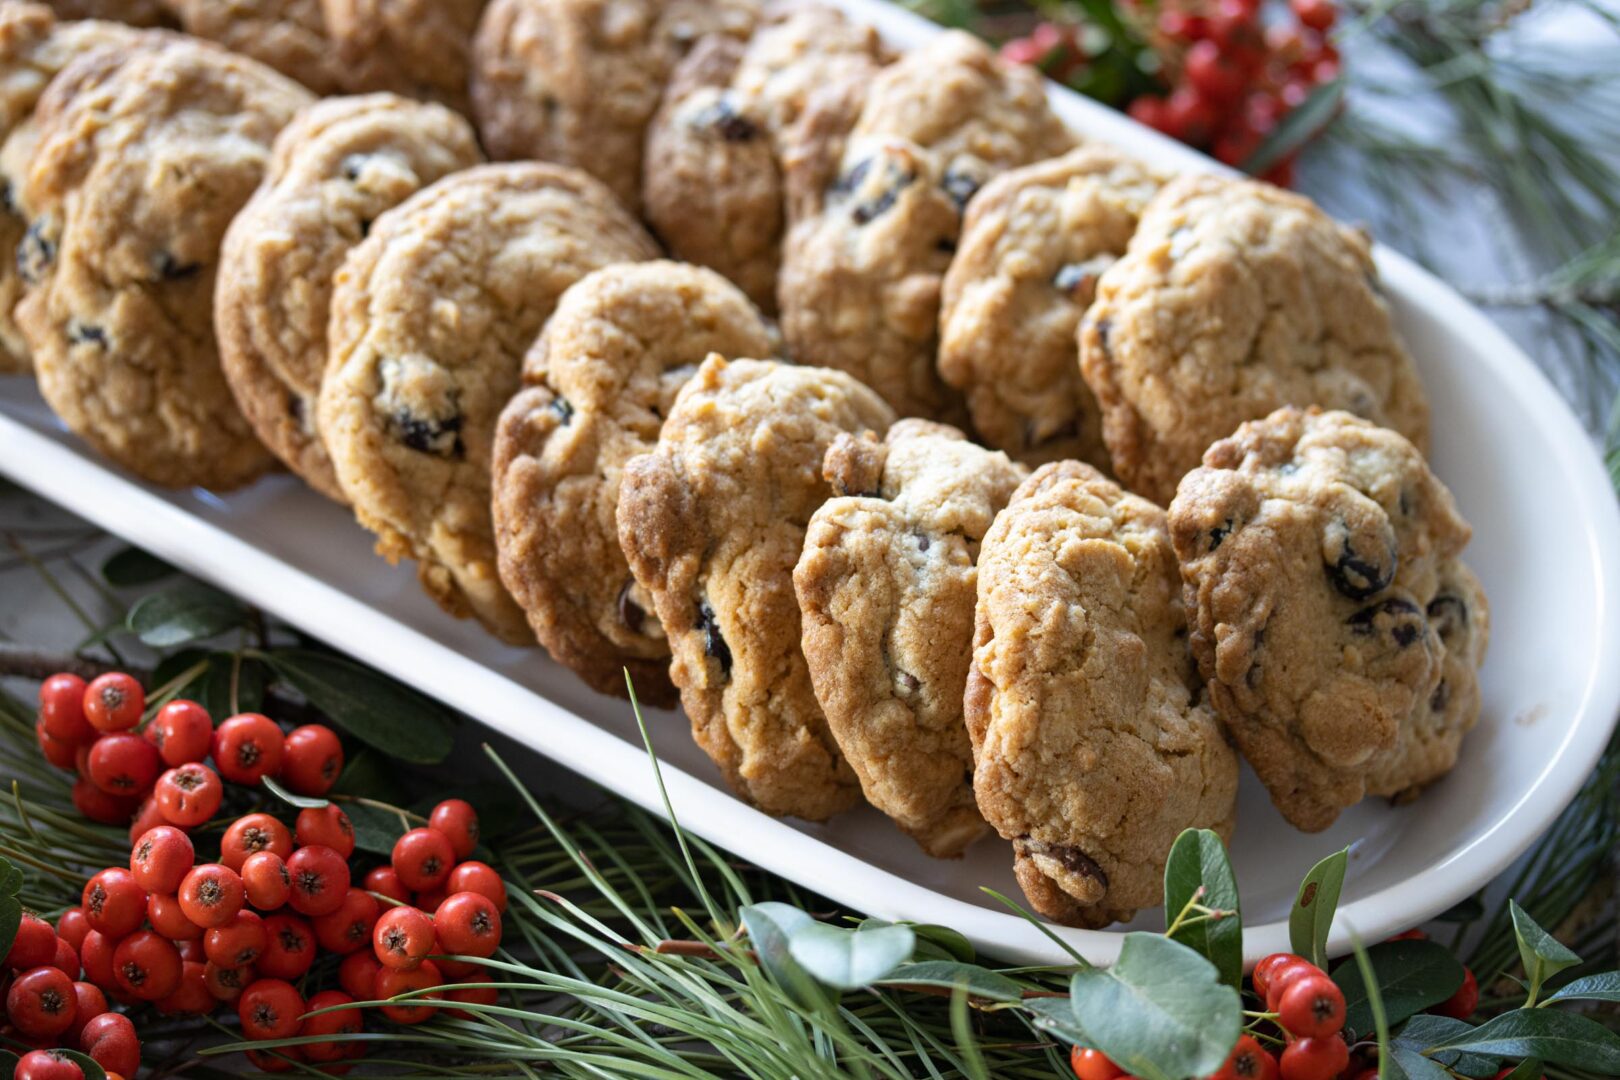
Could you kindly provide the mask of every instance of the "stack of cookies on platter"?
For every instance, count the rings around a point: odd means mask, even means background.
[[[1044,916],[1098,927],[1160,902],[1163,860],[1184,827],[1231,832],[1240,753],[1293,825],[1317,831],[1367,795],[1406,800],[1449,771],[1477,714],[1488,605],[1459,556],[1470,530],[1425,461],[1429,406],[1379,291],[1367,240],[1286,191],[1216,176],[1165,177],[1116,149],[1075,139],[1050,110],[1038,77],[955,32],[901,57],[831,7],[734,0],[402,0],[102,0],[98,14],[141,24],[59,18],[43,5],[0,1],[1,228],[16,257],[0,263],[0,350],[10,371],[31,371],[62,422],[114,461],[154,484],[232,489],[282,466],[352,510],[388,559],[412,558],[430,595],[512,643],[539,643],[597,690],[684,706],[695,737],[740,796],[766,812],[822,820],[867,800],[935,856],[954,857],[992,828],[1012,844],[1019,883]]]

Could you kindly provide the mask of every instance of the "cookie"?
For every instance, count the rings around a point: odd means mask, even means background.
[[[814,694],[800,643],[800,617],[791,582],[810,518],[832,490],[820,474],[824,454],[839,433],[882,432],[894,420],[891,412],[873,392],[841,372],[755,360],[727,361],[717,356],[708,358],[680,393],[653,452],[633,458],[622,470],[617,522],[620,543],[638,585],[650,594],[674,655],[669,669],[698,742],[740,795],[767,812],[822,820],[853,805],[860,797],[856,777],[839,753]]]
[[[439,102],[464,113],[470,113],[469,84],[473,35],[478,24],[484,0],[320,0],[325,30],[333,45],[343,87],[351,92],[388,91],[415,98]]]
[[[1080,331],[1082,375],[1102,407],[1104,435],[1116,473],[1127,486],[1162,504],[1174,496],[1179,478],[1196,466],[1208,445],[1285,404],[1343,409],[1392,428],[1426,450],[1429,409],[1421,383],[1376,287],[1376,272],[1365,235],[1334,223],[1308,200],[1264,183],[1191,175],[1173,181],[1147,206],[1126,254],[1104,273]]]
[[[574,169],[529,163],[479,166],[452,174],[378,217],[365,240],[351,249],[333,280],[327,366],[318,396],[317,421],[340,486],[362,524],[378,535],[377,551],[387,559],[413,558],[424,589],[450,614],[473,617],[512,644],[533,642],[522,613],[498,581],[490,508],[490,461],[498,415],[518,387],[522,360],[563,291],[588,273],[612,263],[652,258],[657,248],[602,185]]]
[[[174,21],[163,0],[48,0],[47,6],[51,8],[57,17],[64,20],[107,20],[138,27],[153,28],[173,27]],[[7,6],[12,6],[12,0],[7,0]]]
[[[486,150],[496,159],[533,158],[575,165],[603,181],[632,209],[639,209],[644,134],[675,63],[705,34],[719,33],[741,38],[750,33],[758,13],[754,0],[492,0],[478,26],[473,46],[471,86],[472,105]]]
[[[1180,584],[1164,511],[1078,461],[1043,465],[1018,489],[984,540],[980,556],[974,649],[964,709],[977,763],[974,781],[979,809],[1014,849],[1016,877],[1036,911],[1060,923],[1094,928],[1131,918],[1137,909],[1162,903],[1163,866],[1176,837],[1186,828],[1209,828],[1228,839],[1233,825],[1238,763],[1198,685],[1185,645]]]
[[[1062,153],[1073,141],[1047,103],[1039,74],[1004,62],[977,38],[949,31],[886,68],[873,81],[849,139],[801,140],[788,159],[790,181],[814,192],[808,200],[794,199],[794,220],[785,241],[779,291],[782,329],[790,353],[798,360],[844,370],[874,387],[900,414],[950,418],[961,406],[935,370],[941,280],[955,249],[963,209],[974,192],[997,172]],[[834,179],[822,189],[791,176],[796,172]]]
[[[321,0],[164,0],[186,33],[217,42],[227,48],[260,61],[322,95],[339,93],[343,86],[343,69],[326,33]]]
[[[775,312],[777,272],[786,211],[780,160],[784,138],[816,88],[839,79],[869,80],[882,63],[883,50],[874,29],[854,24],[835,8],[809,3],[778,7],[746,45],[736,38],[716,34],[702,40],[676,68],[647,132],[643,187],[646,216],[654,231],[676,257],[714,268],[738,284],[764,311]]]
[[[22,374],[33,370],[26,343],[12,313],[24,287],[12,255],[27,230],[27,212],[21,204],[28,163],[32,155],[36,132],[29,122],[37,102],[52,77],[73,58],[98,48],[129,45],[140,39],[140,32],[118,23],[99,21],[58,22],[47,5],[12,2],[0,4],[0,144],[0,250],[0,374]]]
[[[1475,671],[1484,651],[1488,616],[1482,592],[1456,559],[1471,534],[1446,490],[1408,439],[1349,414],[1286,407],[1216,443],[1183,482],[1170,509],[1170,523],[1186,591],[1191,646],[1224,722],[1284,816],[1299,828],[1317,832],[1366,795],[1399,796],[1448,771],[1479,709]]]
[[[989,182],[968,205],[957,250],[944,277],[937,367],[945,383],[964,394],[975,431],[987,443],[1030,465],[1077,457],[1106,471],[1111,469],[1096,401],[1080,376],[1076,330],[1102,272],[1124,253],[1143,208],[1163,181],[1144,165],[1110,147],[1086,146],[1059,157],[1011,171]]]
[[[823,472],[838,494],[813,515],[793,578],[803,626],[803,648],[816,696],[841,751],[858,776],[867,801],[891,817],[932,856],[956,857],[987,829],[974,801],[972,753],[961,706],[971,655],[979,546],[993,519],[1028,472],[1003,454],[975,446],[953,427],[910,418],[892,426],[883,442],[841,434],[826,454]]]
[[[759,313],[736,287],[712,271],[675,262],[657,261],[609,267],[591,274],[566,291],[538,341],[524,361],[524,385],[503,411],[495,440],[493,512],[501,578],[547,651],[600,692],[624,695],[627,671],[640,699],[661,706],[673,705],[675,694],[668,675],[670,648],[649,598],[634,580],[619,545],[615,516],[622,469],[631,458],[653,450],[678,390],[708,355],[759,356],[772,352],[771,334]]]
[[[469,122],[443,106],[382,94],[324,99],[299,114],[278,136],[266,180],[233,222],[224,239],[214,303],[214,321],[224,372],[238,403],[262,443],[320,493],[340,501],[344,499],[316,426],[316,400],[327,359],[327,329],[334,273],[380,215],[438,179],[482,160]]]
[[[38,133],[23,195],[33,220],[18,250],[18,268],[28,287],[15,313],[32,353],[42,394],[64,424],[113,461],[157,485],[230,489],[251,481],[274,463],[236,407],[220,369],[210,313],[221,239],[234,213],[247,201],[265,172],[274,135],[310,97],[306,90],[262,65],[195,39],[167,35],[135,47],[93,51],[70,63],[51,83],[34,112]]]

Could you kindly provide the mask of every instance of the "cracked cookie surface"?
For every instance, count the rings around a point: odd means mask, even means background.
[[[474,43],[471,95],[479,130],[487,151],[496,159],[534,158],[575,165],[606,183],[627,206],[639,210],[644,134],[675,63],[707,33],[746,37],[758,17],[754,0],[492,0],[479,24]]]
[[[344,499],[316,425],[316,401],[326,364],[333,275],[381,214],[442,177],[482,160],[469,122],[442,106],[384,94],[322,100],[299,114],[277,137],[266,179],[226,232],[213,315],[225,374],[243,412],[264,444],[311,486],[332,499]]]
[[[93,51],[72,62],[52,81],[34,112],[37,140],[23,197],[33,219],[20,250],[19,269],[29,286],[16,310],[47,401],[67,426],[112,460],[156,484],[228,489],[248,482],[271,466],[274,460],[253,435],[222,378],[210,314],[220,243],[226,227],[265,174],[273,136],[310,97],[304,89],[263,65],[194,39],[164,35],[131,47]]]
[[[838,436],[827,453],[822,470],[836,493],[811,519],[793,580],[802,615],[803,647],[816,695],[842,752],[855,771],[868,802],[893,819],[932,856],[957,857],[987,829],[974,801],[972,753],[961,706],[972,649],[977,559],[982,538],[1027,471],[1004,454],[973,445],[956,428],[911,418],[895,424],[881,443],[874,437]]]
[[[963,209],[975,192],[997,172],[1065,152],[1074,141],[1048,105],[1039,75],[1004,63],[980,41],[956,31],[941,34],[883,70],[873,80],[848,138],[806,138],[793,152],[788,162],[793,218],[784,246],[778,294],[783,334],[794,358],[850,372],[873,387],[902,414],[948,420],[962,409],[935,369],[941,280],[955,250]]]
[[[1471,534],[1449,494],[1412,444],[1398,434],[1346,413],[1285,407],[1211,446],[1201,467],[1186,477],[1170,509],[1170,523],[1185,585],[1192,649],[1226,725],[1285,817],[1300,829],[1319,831],[1365,795],[1404,796],[1448,771],[1478,712],[1477,668],[1487,637],[1488,611],[1477,582],[1456,559]]]
[[[1238,765],[1207,702],[1196,692],[1197,678],[1185,646],[1180,584],[1164,512],[1079,461],[1043,465],[1019,488],[986,537],[980,554],[974,654],[965,697],[966,721],[976,751],[975,791],[983,815],[1014,847],[1016,877],[1035,910],[1057,922],[1093,928],[1128,919],[1139,909],[1162,902],[1163,865],[1176,838],[1185,828],[1209,828],[1228,838],[1233,820]]]
[[[1163,181],[1145,165],[1109,147],[1089,146],[1006,173],[989,182],[969,203],[956,253],[944,278],[938,367],[944,382],[965,395],[974,430],[989,444],[1030,465],[1077,457],[1108,472],[1111,468],[1096,400],[1081,378],[1076,330],[1095,293],[1098,277],[1125,252],[1142,210]]]
[[[211,40],[233,51],[254,58],[322,95],[337,93],[343,88],[342,70],[326,32],[321,0],[163,0],[188,34]]]
[[[363,525],[378,534],[377,551],[389,559],[413,558],[425,590],[452,615],[472,615],[512,644],[533,642],[523,616],[498,579],[490,509],[490,460],[498,415],[519,385],[521,361],[561,294],[583,275],[612,263],[653,258],[657,248],[603,186],[577,170],[535,163],[478,166],[448,176],[380,216],[334,277],[328,365],[318,399],[318,421],[340,485]]]
[[[439,102],[465,114],[470,112],[469,85],[473,36],[483,9],[483,0],[320,0],[326,34],[331,40],[343,87],[351,91],[388,91],[415,98]]]
[[[671,673],[697,741],[740,795],[769,813],[821,820],[850,807],[860,798],[856,777],[840,754],[813,692],[800,642],[800,616],[791,581],[811,516],[832,492],[820,471],[825,451],[839,434],[886,430],[894,415],[877,395],[842,372],[764,361],[710,357],[681,391],[653,452],[631,459],[622,474],[617,521],[620,543],[639,585],[651,594],[672,650]]]
[[[1260,182],[1191,175],[1173,181],[1147,206],[1126,254],[1104,273],[1080,330],[1082,375],[1102,406],[1103,430],[1116,473],[1127,486],[1163,504],[1173,498],[1179,478],[1197,466],[1203,451],[1247,420],[1262,418],[1284,404],[1344,409],[1395,429],[1426,451],[1429,409],[1421,383],[1376,287],[1376,272],[1365,235],[1336,224],[1307,199]]]
[[[547,651],[600,692],[624,695],[627,670],[641,700],[667,708],[676,699],[669,675],[670,648],[649,596],[634,581],[619,543],[615,516],[623,467],[633,457],[653,450],[679,390],[711,352],[730,357],[765,356],[772,351],[771,334],[759,313],[736,287],[713,271],[674,262],[656,261],[611,267],[591,274],[566,291],[522,368],[524,385],[503,411],[495,442],[493,512],[501,577]]]

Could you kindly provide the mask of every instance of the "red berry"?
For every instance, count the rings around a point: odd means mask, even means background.
[[[1280,996],[1277,1010],[1282,1026],[1296,1038],[1325,1038],[1336,1034],[1342,1029],[1345,1018],[1345,1002],[1342,992],[1327,975],[1315,975],[1294,980]]]
[[[164,818],[155,799],[148,794],[136,802],[136,807],[129,825],[129,837],[131,845],[143,834],[153,828],[170,823]]]
[[[433,923],[438,940],[448,953],[485,958],[493,955],[500,943],[502,934],[501,915],[490,898],[474,892],[463,892],[449,896],[436,910]]]
[[[14,1080],[83,1080],[84,1074],[80,1066],[60,1051],[37,1049],[22,1055],[15,1067]]]
[[[171,767],[203,761],[209,754],[213,731],[212,719],[204,708],[195,702],[183,699],[175,699],[165,704],[158,712],[145,732],[158,748],[165,763]]]
[[[407,970],[415,968],[433,949],[435,941],[434,925],[427,915],[414,907],[399,906],[382,913],[374,927],[373,942],[376,957],[385,967]]]
[[[221,842],[221,863],[239,872],[248,857],[259,852],[270,851],[284,860],[293,852],[293,835],[284,823],[267,814],[254,812],[237,819],[226,830]]]
[[[64,972],[72,979],[78,979],[81,972],[81,965],[78,954],[72,945],[60,937],[56,937],[53,957],[50,965]]]
[[[83,1029],[91,1019],[107,1011],[108,1007],[106,996],[98,986],[88,982],[76,981],[73,985],[75,1000],[74,1021],[64,1034],[63,1045],[78,1046]]]
[[[1114,1080],[1125,1075],[1124,1071],[1109,1059],[1099,1050],[1075,1046],[1071,1048],[1070,1060],[1071,1068],[1077,1080]]]
[[[446,1000],[465,1004],[486,1005],[493,1005],[498,1001],[499,993],[494,986],[473,986],[447,991],[444,996]],[[460,1019],[477,1019],[477,1014],[469,1009],[451,1009],[447,1011],[450,1016]]]
[[[410,891],[404,884],[392,866],[379,866],[368,872],[364,880],[364,887],[369,891],[383,895],[401,903],[409,903],[411,899]]]
[[[1033,65],[1040,61],[1042,53],[1038,45],[1029,36],[1010,40],[1001,46],[1000,54],[1003,59],[1012,64]]]
[[[431,954],[435,957],[434,962],[439,969],[442,977],[453,982],[467,981],[482,977],[483,967],[475,962],[453,959],[449,954],[455,952],[443,944],[436,934]]]
[[[1266,990],[1266,1002],[1268,1011],[1276,1012],[1282,995],[1294,981],[1324,974],[1321,969],[1307,961],[1296,958],[1292,962],[1278,965],[1271,971]]]
[[[134,798],[111,795],[103,791],[86,777],[79,777],[74,782],[71,793],[72,802],[79,814],[89,820],[108,825],[124,825],[130,821],[140,801]]]
[[[90,981],[105,991],[111,991],[117,987],[116,977],[113,968],[113,956],[117,941],[93,929],[87,932],[79,950],[85,976]]]
[[[140,1046],[134,1026],[127,1016],[113,1012],[104,1012],[88,1020],[80,1034],[80,1049],[110,1073],[117,1073],[133,1080],[140,1066]]]
[[[1326,32],[1333,26],[1337,17],[1337,11],[1331,0],[1290,0],[1290,7],[1301,24],[1320,33]]]
[[[458,864],[452,871],[446,883],[447,893],[474,892],[487,897],[494,902],[497,910],[504,914],[507,906],[507,895],[503,880],[495,870],[483,862],[471,860]]]
[[[124,732],[138,724],[145,708],[145,694],[138,681],[126,673],[112,672],[98,677],[87,686],[83,694],[82,705],[84,716],[96,730],[103,733]]]
[[[216,730],[213,737],[212,754],[221,776],[235,783],[256,786],[265,775],[276,775],[280,767],[283,751],[283,737],[279,727],[268,717],[255,713],[244,713],[225,720]]]
[[[200,941],[204,933],[204,928],[195,923],[186,915],[177,895],[168,893],[155,893],[150,895],[147,912],[147,918],[153,929],[169,940],[177,942]]]
[[[167,997],[178,988],[182,974],[182,961],[174,944],[153,930],[139,930],[120,941],[115,950],[113,960],[115,978],[124,992],[140,1000],[154,1002]]]
[[[221,967],[239,967],[254,963],[265,950],[268,940],[268,935],[261,917],[252,911],[241,910],[227,923],[208,929],[203,936],[203,948],[206,959]]]
[[[88,880],[82,894],[81,905],[90,927],[115,940],[124,937],[138,928],[146,916],[147,894],[127,869],[112,867],[99,872]]]
[[[397,840],[392,850],[391,863],[405,885],[415,891],[422,891],[441,887],[455,865],[455,854],[449,838],[442,833],[432,829],[416,828],[407,832]]]
[[[1349,1050],[1342,1036],[1335,1035],[1327,1038],[1303,1038],[1289,1043],[1282,1052],[1280,1066],[1281,1080],[1333,1080],[1349,1064]]]
[[[1216,139],[1211,149],[1213,156],[1223,163],[1234,166],[1239,166],[1251,156],[1260,144],[1261,140],[1258,136],[1248,130],[1229,130]]]
[[[373,951],[363,949],[346,954],[340,964],[338,975],[340,985],[349,995],[358,1000],[370,1000],[375,988],[375,976],[381,965]]]
[[[222,925],[230,921],[242,909],[245,899],[245,892],[242,880],[236,871],[220,864],[204,864],[193,868],[184,878],[178,894],[181,907],[187,918],[205,929]]]
[[[299,794],[315,796],[325,795],[339,779],[344,763],[344,754],[340,740],[332,729],[319,724],[299,726],[285,737],[279,777],[288,788]]]
[[[308,1037],[358,1034],[362,1030],[361,1015],[358,1009],[340,1009],[323,1015],[311,1016],[304,1020],[301,1035]],[[362,1044],[346,1041],[302,1044],[301,1048],[307,1061],[319,1063],[340,1062],[351,1056],[353,1048]],[[345,992],[326,990],[311,997],[306,1004],[306,1011],[311,1013],[353,1003],[355,999]]]
[[[1278,1080],[1279,1067],[1276,1059],[1251,1035],[1242,1034],[1220,1070],[1215,1073],[1210,1080]]]
[[[78,746],[56,739],[47,732],[42,721],[37,721],[35,726],[36,740],[46,761],[55,768],[70,771],[76,767]]]
[[[71,907],[64,911],[58,919],[56,926],[57,935],[68,942],[76,951],[81,947],[90,927],[82,909],[78,907]]]
[[[223,785],[218,775],[205,764],[187,763],[167,770],[156,782],[154,796],[164,817],[173,824],[188,827],[200,826],[210,820],[220,807],[223,797]]]
[[[317,943],[310,924],[301,917],[285,913],[278,913],[264,917],[264,923],[267,934],[267,945],[256,966],[261,974],[275,978],[291,980],[301,978],[313,964],[317,953]]]
[[[1158,17],[1157,25],[1161,34],[1175,41],[1188,42],[1200,39],[1208,35],[1208,21],[1201,16],[1190,15],[1183,11],[1169,8]]]
[[[291,892],[291,877],[282,858],[272,851],[262,851],[248,857],[242,865],[241,870],[247,902],[261,911],[268,912],[281,908],[289,899]]]
[[[149,892],[173,894],[177,891],[186,874],[195,863],[195,849],[188,835],[173,826],[160,826],[145,832],[135,843],[130,854],[130,870],[137,883]]]
[[[350,884],[350,868],[343,856],[331,848],[323,845],[313,845],[297,849],[285,862],[291,881],[291,891],[288,902],[295,911],[308,916],[327,915],[341,908]]]
[[[414,893],[412,901],[412,905],[425,912],[435,911],[438,907],[448,896],[447,890],[443,888],[437,888]]]
[[[206,962],[206,954],[203,947],[202,936],[176,941],[176,945],[183,961]]]
[[[1166,118],[1166,107],[1164,98],[1154,95],[1143,94],[1133,99],[1129,104],[1126,111],[1131,118],[1144,125],[1157,130],[1164,130]]]
[[[282,979],[268,978],[258,980],[245,989],[238,1001],[238,1013],[244,1038],[261,1041],[296,1037],[300,1031],[300,1018],[305,1010],[304,1000],[295,987]]]
[[[72,979],[68,974],[53,966],[36,966],[17,975],[7,992],[5,1001],[7,1015],[20,1033],[28,1039],[53,1040],[68,1030],[74,1019],[77,1000]]]
[[[374,927],[379,917],[379,902],[363,890],[349,887],[338,910],[313,918],[313,926],[319,945],[329,952],[342,955],[362,948],[371,942]]]
[[[1246,82],[1243,72],[1233,65],[1215,41],[1207,39],[1196,43],[1186,53],[1185,70],[1187,80],[1209,101],[1229,101],[1245,89]]]
[[[1191,85],[1184,85],[1176,88],[1165,102],[1165,132],[1191,145],[1201,145],[1206,141],[1215,119],[1215,111],[1211,103]]]
[[[162,761],[157,749],[138,735],[124,732],[101,736],[90,748],[87,763],[90,781],[107,794],[126,797],[143,795],[151,789],[162,769]]]
[[[1479,991],[1476,979],[1471,969],[1465,966],[1463,982],[1455,993],[1443,1003],[1429,1008],[1428,1012],[1460,1020],[1468,1020],[1477,1009],[1479,998]]]
[[[402,994],[425,990],[441,985],[443,980],[437,967],[432,961],[422,960],[418,966],[408,970],[384,966],[377,972],[374,996],[378,999],[390,999]],[[402,1025],[416,1024],[431,1018],[435,1010],[434,1006],[421,1003],[423,998],[419,997],[404,1003],[383,1006],[382,1011],[387,1018]],[[442,994],[425,994],[425,999],[441,1000]]]
[[[479,844],[479,824],[475,810],[469,803],[459,799],[448,799],[437,804],[429,815],[429,828],[442,832],[450,841],[454,855],[457,861],[468,859]]]
[[[55,954],[56,934],[49,923],[32,914],[24,912],[12,943],[3,963],[13,970],[22,971],[49,964]]]
[[[236,1002],[243,991],[257,977],[252,966],[224,967],[207,960],[204,969],[204,980],[212,999],[225,1003]]]
[[[295,827],[295,842],[300,847],[318,845],[331,848],[346,860],[352,855],[355,847],[355,840],[352,824],[344,811],[335,805],[330,803],[322,807],[302,809],[298,815]]]
[[[182,961],[182,972],[179,984],[174,992],[157,1003],[158,1012],[165,1015],[202,1015],[212,1012],[216,1003],[207,984],[204,963],[196,961]]]

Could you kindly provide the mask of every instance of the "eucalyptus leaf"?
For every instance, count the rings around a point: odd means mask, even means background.
[[[141,549],[133,547],[124,547],[107,558],[101,566],[102,577],[110,585],[116,587],[130,587],[150,584],[178,573],[173,565]]]
[[[312,797],[299,795],[290,791],[270,776],[264,776],[261,781],[264,787],[278,798],[292,806],[302,809],[315,808],[321,808],[329,805],[329,800],[322,797]]]
[[[873,984],[898,987],[923,986],[951,989],[963,984],[971,996],[1000,1002],[1016,1002],[1022,999],[1022,988],[1012,979],[978,965],[949,961],[925,961],[900,965],[884,978],[877,980]]]
[[[1070,1001],[1065,998],[1035,998],[1024,1001],[1023,1007],[1030,1014],[1032,1026],[1041,1031],[1050,1034],[1067,1043],[1087,1048],[1093,1045],[1075,1017]]]
[[[453,746],[452,715],[442,706],[395,681],[347,659],[307,649],[277,648],[264,654],[272,669],[330,720],[356,738],[394,758],[418,764],[436,764],[447,757]]]
[[[1434,1051],[1459,1050],[1512,1058],[1535,1057],[1548,1062],[1576,1067],[1602,1075],[1620,1075],[1620,1036],[1587,1017],[1555,1009],[1516,1009],[1495,1017],[1464,1035],[1437,1046]]]
[[[1609,971],[1586,976],[1576,979],[1560,988],[1546,999],[1545,1004],[1556,1002],[1576,1000],[1585,1000],[1611,1002],[1620,1002],[1620,971]]]
[[[1242,932],[1239,893],[1224,844],[1215,832],[1205,829],[1187,829],[1181,833],[1171,850],[1165,866],[1165,909],[1167,922],[1175,919],[1202,887],[1202,906],[1234,913],[1219,919],[1197,921],[1177,928],[1172,938],[1192,948],[1214,964],[1223,982],[1239,988],[1243,976]]]
[[[1326,945],[1344,880],[1349,849],[1342,849],[1317,863],[1307,874],[1301,884],[1289,917],[1289,929],[1292,951],[1325,970],[1329,960]]]
[[[792,956],[811,976],[824,985],[841,990],[857,989],[885,978],[912,955],[916,937],[912,929],[903,925],[864,926],[848,929],[818,922],[798,926],[789,935],[789,949]]]
[[[1510,897],[1509,908],[1519,953],[1526,977],[1533,993],[1538,993],[1545,980],[1581,962],[1580,957],[1562,944],[1538,924]]]
[[[773,901],[741,907],[739,914],[759,962],[768,974],[800,1005],[810,1005],[820,1000],[820,993],[814,981],[792,957],[789,944],[790,934],[815,922],[808,914],[788,904]]]
[[[912,926],[917,938],[916,956],[920,959],[956,960],[966,964],[976,961],[976,952],[973,946],[963,934],[951,928],[936,924],[917,924]]]
[[[132,606],[127,617],[128,628],[145,644],[154,648],[169,648],[213,637],[244,623],[247,609],[228,594],[197,581],[186,580],[168,589],[142,597]]]
[[[1464,967],[1451,952],[1435,942],[1425,940],[1401,939],[1376,944],[1365,951],[1373,970],[1388,1024],[1394,1026],[1424,1009],[1444,1001],[1457,991],[1464,979]],[[1372,1030],[1373,1020],[1365,983],[1358,965],[1347,960],[1332,971],[1332,977],[1343,993],[1346,1003],[1346,1028],[1363,1035]]]
[[[1094,1046],[1128,1072],[1146,1080],[1160,1080],[1213,1074],[1221,1068],[1240,1034],[1242,1005],[1237,991],[1221,982],[1215,966],[1188,946],[1158,935],[1135,931],[1125,936],[1117,962],[1109,969],[1090,968],[1075,973],[1071,983],[1071,1006],[1076,1022]]]

